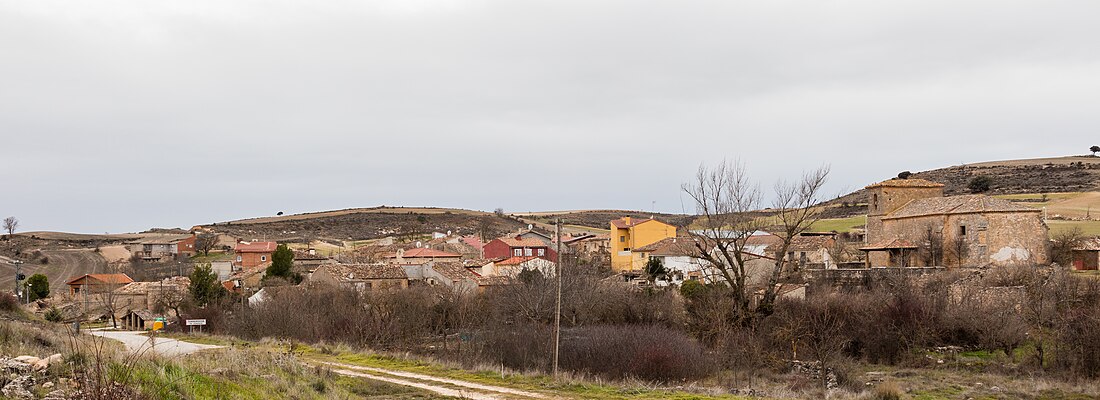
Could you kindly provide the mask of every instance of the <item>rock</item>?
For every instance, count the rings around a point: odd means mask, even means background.
[[[51,389],[56,385],[52,382],[47,382],[43,384],[42,383],[42,388],[45,389]]]
[[[56,390],[48,393],[42,400],[65,400],[71,397],[63,390]]]
[[[16,361],[22,362],[27,364],[32,365],[38,362],[40,359],[37,357],[26,355],[25,355],[14,358],[15,362]]]
[[[30,376],[20,376],[13,380],[3,387],[0,391],[5,397],[13,399],[31,399],[36,398],[34,394],[27,389],[34,386],[34,378]]]
[[[47,369],[49,365],[59,363],[62,359],[61,354],[54,354],[33,364],[33,371],[39,371]]]

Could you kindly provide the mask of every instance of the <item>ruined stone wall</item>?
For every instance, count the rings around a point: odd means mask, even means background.
[[[1003,212],[978,214],[955,214],[883,220],[882,234],[888,237],[897,237],[920,246],[927,246],[927,232],[929,228],[941,234],[943,245],[942,265],[953,267],[964,266],[969,267],[990,265],[1001,266],[1046,264],[1050,262],[1046,226],[1037,212]],[[955,244],[961,237],[964,256],[960,264]],[[918,254],[913,260],[915,266],[928,266]],[[872,265],[886,265],[876,263]]]

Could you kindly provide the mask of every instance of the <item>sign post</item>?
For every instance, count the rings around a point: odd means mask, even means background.
[[[193,333],[196,326],[198,327],[200,334],[202,331],[202,327],[208,324],[207,323],[206,319],[188,319],[184,322],[189,329],[189,333]]]

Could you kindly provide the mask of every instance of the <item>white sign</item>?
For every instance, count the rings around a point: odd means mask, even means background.
[[[185,321],[185,322],[187,326],[203,326],[207,324],[207,323],[206,319],[189,319]]]

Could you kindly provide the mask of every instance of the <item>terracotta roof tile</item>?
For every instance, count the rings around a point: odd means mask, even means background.
[[[1041,211],[1037,209],[1021,205],[1005,200],[983,195],[963,195],[961,196],[941,197],[918,199],[911,201],[900,208],[884,216],[883,219],[890,219],[936,215],[1002,212],[1029,212],[1040,213]]]
[[[432,269],[436,271],[436,272],[453,281],[460,281],[466,279],[474,279],[476,274],[473,273],[465,268],[461,263],[452,262],[438,263],[439,262],[432,264]]]
[[[515,265],[519,265],[523,263],[534,259],[538,259],[540,257],[528,256],[514,256],[494,263],[497,265],[502,265],[506,266]]]
[[[529,247],[533,248],[540,247],[548,247],[546,243],[540,240],[532,238],[503,237],[496,240],[500,240],[506,244],[511,247]]]
[[[236,244],[235,252],[242,253],[271,253],[275,251],[278,246],[276,242],[254,242],[250,243],[242,242]]]
[[[402,266],[382,263],[380,264],[330,264],[318,268],[318,270],[324,269],[338,279],[344,281],[351,281],[377,279],[408,279],[406,271]]]
[[[99,281],[103,284],[126,284],[134,282],[128,275],[120,273],[121,274],[87,274],[68,281],[68,284],[72,284],[86,277],[90,279]]]

